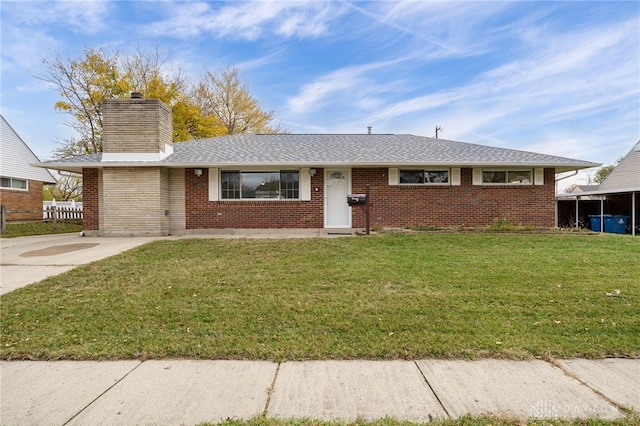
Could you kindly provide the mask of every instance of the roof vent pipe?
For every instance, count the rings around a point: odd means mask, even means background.
[[[367,126],[368,132],[368,134],[371,134],[372,132],[372,126]]]
[[[142,93],[140,92],[131,92],[130,98],[133,99],[143,99],[144,97]]]

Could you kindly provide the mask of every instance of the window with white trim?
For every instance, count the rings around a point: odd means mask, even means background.
[[[28,191],[28,180],[6,177],[0,177],[0,187],[4,188]]]
[[[399,184],[406,184],[420,185],[424,184],[449,184],[449,170],[437,170],[399,169]]]
[[[221,190],[220,195],[222,200],[241,199],[300,199],[300,170],[264,171],[228,171],[224,170],[220,172],[220,186]]]
[[[503,170],[494,169],[496,170],[482,169],[482,184],[492,184],[515,185],[529,185],[533,183],[532,176],[533,174],[531,169],[517,170]]]

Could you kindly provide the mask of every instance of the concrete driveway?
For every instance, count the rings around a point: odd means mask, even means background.
[[[99,238],[83,237],[78,233],[10,238],[0,238],[0,294],[4,294],[16,289],[42,280],[50,276],[57,275],[79,266],[117,254],[154,240],[168,237],[156,237]]]

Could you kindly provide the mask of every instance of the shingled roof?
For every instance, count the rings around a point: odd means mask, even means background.
[[[104,162],[99,154],[47,162],[47,167],[68,170],[86,167],[146,166],[189,167],[311,166],[315,167],[338,166],[369,167],[432,166],[463,167],[498,167],[503,166],[520,167],[555,167],[557,172],[587,168],[601,165],[592,162],[517,150],[404,134],[282,134],[273,135],[238,134],[174,144],[172,154],[157,162]]]

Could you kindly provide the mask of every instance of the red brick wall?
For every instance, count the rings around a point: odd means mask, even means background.
[[[472,186],[472,168],[461,169],[461,186],[388,186],[388,168],[372,169],[352,169],[352,193],[364,193],[366,183],[370,184],[371,205],[371,225],[390,228],[420,225],[427,226],[457,226],[470,227],[490,224],[494,219],[506,216],[511,223],[516,224],[552,227],[555,223],[555,175],[553,169],[545,169],[545,184],[538,186]],[[208,182],[207,169],[203,169],[203,177],[196,178],[191,168],[185,171],[186,229],[260,228],[322,228],[324,224],[323,212],[324,170],[319,168],[311,183],[312,201],[208,201]],[[353,207],[353,227],[365,227],[363,209]]]
[[[555,178],[554,169],[544,169],[544,185],[536,186],[476,186],[472,185],[472,168],[461,169],[461,186],[388,186],[388,169],[353,169],[352,189],[354,193],[364,193],[366,184],[370,184],[371,208],[371,226],[392,227],[402,227],[419,225],[444,227],[452,226],[474,227],[488,225],[496,218],[506,217],[511,223],[516,224],[550,227],[555,226]],[[357,228],[363,227],[365,222],[364,212],[359,209],[353,208],[353,226]]]
[[[185,179],[186,229],[259,228],[323,228],[323,186],[322,169],[318,169],[316,175],[311,178],[311,201],[293,201],[280,200],[266,201],[260,200],[226,201],[208,202],[208,169],[204,168],[202,177],[196,177],[192,169],[185,169]],[[318,192],[313,191],[315,187],[319,188]]]
[[[91,169],[83,168],[83,230],[99,230],[99,198],[98,187],[99,173],[98,169]]]
[[[0,189],[0,204],[4,205],[7,211],[7,221],[23,221],[42,220],[43,216],[43,185],[42,181],[28,180],[28,191],[15,190],[4,188]],[[24,213],[10,212],[12,211],[29,211]]]

